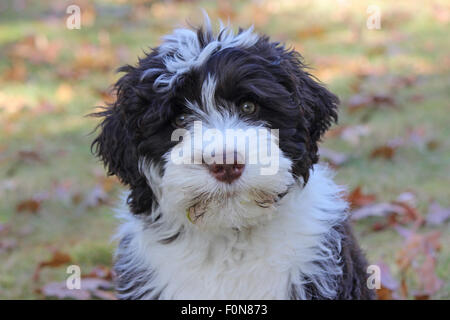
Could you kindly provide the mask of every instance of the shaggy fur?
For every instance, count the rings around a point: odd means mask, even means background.
[[[126,74],[116,83],[117,101],[96,116],[103,117],[100,135],[93,141],[93,149],[105,164],[110,175],[116,175],[130,190],[120,216],[124,220],[117,236],[120,242],[116,255],[117,291],[122,299],[371,299],[374,293],[366,287],[366,262],[353,236],[348,222],[347,205],[342,198],[342,189],[334,184],[327,169],[318,165],[318,143],[322,135],[337,118],[338,99],[307,72],[299,54],[248,29],[234,34],[230,28],[222,25],[216,35],[206,17],[205,26],[197,30],[179,29],[164,38],[162,44],[140,59],[137,66],[124,66],[118,70]],[[185,114],[185,129],[188,134],[194,132],[194,121],[201,121],[204,127],[224,132],[228,129],[257,129],[267,133],[265,143],[278,152],[276,175],[260,175],[261,164],[250,164],[247,157],[242,177],[230,184],[217,181],[210,173],[204,163],[174,164],[170,157],[172,151],[186,144],[186,139],[172,141],[175,117]],[[258,107],[253,114],[243,114],[240,106],[249,100]],[[198,221],[191,221],[185,215],[190,210],[201,213]],[[246,150],[226,146],[224,151],[245,154]],[[276,136],[271,129],[279,129]]]

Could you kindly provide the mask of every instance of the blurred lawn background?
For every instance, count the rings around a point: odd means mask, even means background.
[[[422,218],[426,218],[433,204],[442,210],[450,207],[450,54],[449,28],[450,6],[449,1],[324,1],[266,0],[244,1],[126,1],[117,0],[79,1],[51,1],[1,0],[0,9],[0,299],[31,299],[44,297],[41,288],[49,282],[65,280],[67,263],[80,265],[83,275],[100,268],[107,270],[111,267],[114,242],[110,241],[117,224],[112,211],[122,188],[114,178],[106,178],[102,165],[90,154],[91,132],[99,120],[85,117],[98,106],[114,99],[108,89],[119,77],[114,71],[120,64],[134,64],[143,51],[158,45],[160,37],[177,26],[202,22],[199,8],[205,8],[212,19],[230,20],[233,26],[249,27],[252,23],[257,30],[298,50],[312,68],[312,72],[342,99],[339,124],[327,136],[323,145],[324,155],[337,169],[337,181],[352,190],[360,186],[362,202],[390,203],[402,195]],[[389,294],[406,298],[450,298],[450,238],[448,221],[436,224],[418,223],[415,218],[401,222],[386,221],[387,217],[370,217],[355,221],[357,235],[371,263],[382,263]],[[405,248],[418,249],[404,238],[407,229],[419,235],[432,234],[439,238],[431,259],[414,257],[410,268],[401,264]],[[81,9],[81,30],[66,28],[66,7],[76,3]],[[381,9],[381,30],[370,30],[366,27],[367,9],[373,3]],[[48,263],[52,268],[41,268],[56,252],[66,256],[61,263]],[[421,284],[421,277],[432,277],[436,285],[426,289]]]

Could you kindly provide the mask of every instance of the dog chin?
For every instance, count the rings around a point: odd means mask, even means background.
[[[276,214],[280,202],[288,191],[290,186],[294,184],[294,179],[290,171],[290,161],[286,159],[276,175],[268,176],[259,175],[259,165],[246,165],[244,172],[240,178],[231,184],[220,182],[213,178],[203,165],[174,165],[170,163],[166,164],[165,172],[161,179],[161,195],[160,204],[163,214],[183,225],[194,226],[204,230],[244,229],[253,227],[264,223],[272,219]]]

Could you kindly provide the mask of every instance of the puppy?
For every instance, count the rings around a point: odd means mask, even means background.
[[[94,152],[104,163],[110,175],[116,175],[130,190],[126,200],[126,209],[121,210],[122,223],[118,233],[120,242],[115,259],[118,296],[123,299],[370,299],[375,296],[367,286],[366,261],[353,236],[348,220],[348,206],[342,195],[343,189],[334,183],[329,169],[318,164],[318,142],[323,134],[337,118],[338,99],[306,71],[300,54],[249,29],[236,31],[222,25],[215,34],[207,15],[203,27],[196,29],[178,29],[163,38],[162,44],[145,55],[136,66],[125,65],[118,70],[125,73],[115,85],[117,99],[113,104],[95,115],[101,117],[100,132],[92,146]]]

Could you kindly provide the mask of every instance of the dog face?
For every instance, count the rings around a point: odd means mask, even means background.
[[[275,213],[277,203],[294,183],[307,184],[310,169],[318,160],[318,140],[337,117],[338,98],[317,82],[307,73],[298,53],[253,32],[251,28],[234,33],[223,25],[215,36],[207,18],[205,26],[197,30],[178,29],[164,38],[162,44],[140,60],[136,67],[124,66],[118,70],[126,74],[116,83],[117,99],[113,105],[96,115],[104,118],[100,125],[101,133],[93,142],[94,150],[107,166],[109,174],[118,176],[131,190],[128,201],[134,214],[151,213],[157,205],[162,213],[175,219],[188,219],[204,228],[249,227],[269,218]],[[256,134],[257,145],[225,143],[230,135],[238,137],[247,134],[247,138]],[[270,161],[261,161],[262,149],[271,151]],[[215,149],[204,141],[215,141]],[[199,144],[194,143],[200,134]]]

